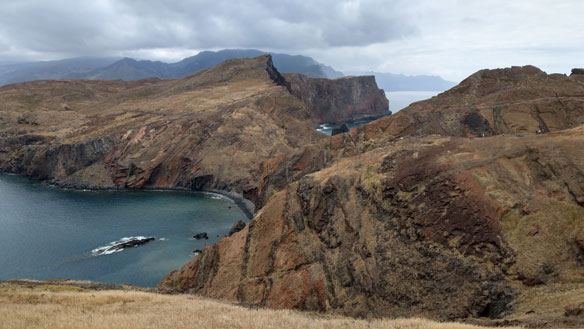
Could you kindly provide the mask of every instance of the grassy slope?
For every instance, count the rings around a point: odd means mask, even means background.
[[[285,310],[279,311],[261,309],[255,310],[189,295],[163,295],[151,292],[130,290],[91,290],[82,287],[52,283],[27,282],[13,283],[0,282],[0,328],[73,328],[77,329],[90,328],[171,328],[175,329],[186,328],[285,328],[290,329],[299,328],[355,328],[414,329],[418,328],[439,329],[470,329],[487,328],[453,323],[439,323],[421,319],[376,320],[370,321]]]

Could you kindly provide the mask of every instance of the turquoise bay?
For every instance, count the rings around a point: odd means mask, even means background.
[[[0,280],[19,278],[42,279],[66,278],[77,280],[88,280],[112,283],[127,283],[142,286],[155,286],[168,272],[180,268],[193,257],[192,251],[216,242],[225,235],[237,220],[247,221],[245,214],[232,201],[216,195],[202,193],[165,191],[72,191],[51,187],[22,177],[0,174]],[[91,251],[125,237],[154,236],[156,240],[143,245],[107,255],[93,255]],[[193,240],[191,236],[201,232],[208,232],[209,240]]]

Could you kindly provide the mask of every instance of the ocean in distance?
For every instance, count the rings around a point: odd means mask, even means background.
[[[55,188],[27,178],[0,173],[0,281],[17,278],[44,279],[67,278],[77,280],[89,280],[110,283],[125,283],[152,288],[168,273],[181,267],[193,258],[193,250],[203,249],[204,245],[218,242],[237,220],[249,221],[239,207],[229,199],[215,194],[174,191],[78,191]],[[157,239],[143,245],[114,252],[100,254],[92,251],[118,240],[137,236],[152,237]],[[207,231],[209,239],[194,240],[192,235]]]

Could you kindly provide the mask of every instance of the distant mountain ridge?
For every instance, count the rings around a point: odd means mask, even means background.
[[[358,75],[375,75],[378,86],[388,92],[397,91],[442,91],[447,90],[453,87],[457,84],[456,82],[448,81],[439,76],[423,75],[408,76],[408,75],[388,73],[372,72],[359,72]]]
[[[231,58],[250,58],[259,56],[268,53],[260,50],[250,49],[227,49],[219,51],[204,51],[175,63],[165,63],[160,61],[140,60],[129,58],[76,58],[57,61],[39,62],[12,64],[0,64],[0,85],[34,80],[53,79],[92,79],[113,80],[118,79],[127,81],[144,79],[153,77],[175,79],[184,77],[188,75],[211,67]],[[320,63],[310,57],[299,55],[277,54],[273,52],[272,57],[275,65],[281,73],[301,73],[313,78],[335,78],[344,76],[342,72],[336,71],[331,67]]]
[[[122,80],[129,81],[145,79],[153,77],[171,79],[183,78],[188,75],[213,66],[231,58],[251,58],[269,53],[261,50],[251,49],[226,49],[218,51],[204,51],[175,63],[167,63],[159,61],[143,60],[138,60],[130,58],[101,58],[83,57],[52,61],[21,63],[0,63],[0,86],[12,83],[37,80],[89,79],[94,80]],[[375,72],[358,72],[353,75],[374,75],[379,87],[389,92],[394,91],[441,91],[449,89],[454,86],[455,82],[447,81],[438,76],[423,75],[415,76],[409,76],[398,74]],[[274,64],[280,73],[291,73],[304,74],[311,78],[342,78],[344,74],[307,56],[271,53]]]
[[[100,68],[110,65],[121,59],[110,57],[106,58],[84,57],[75,58],[53,61],[46,61],[19,63],[0,63],[0,85],[35,80],[54,79],[65,79],[81,77],[85,77],[88,73]]]

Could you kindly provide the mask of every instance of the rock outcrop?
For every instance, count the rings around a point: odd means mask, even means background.
[[[240,220],[239,220],[232,226],[228,234],[228,236],[230,236],[242,230],[246,227],[247,224],[244,222]]]
[[[393,115],[379,120],[364,129],[371,138],[380,138],[387,134],[395,137],[406,136],[420,136],[432,134],[451,136],[483,137],[501,134],[532,134],[539,130],[545,133],[575,127],[584,123],[584,84],[575,77],[556,74],[549,75],[533,66],[525,66],[491,70],[482,70],[472,75],[453,88],[428,100],[415,103]]]
[[[305,145],[316,142],[325,137],[313,130],[314,106],[319,106],[320,115],[328,110],[330,116],[341,120],[372,115],[379,109],[387,110],[387,101],[372,77],[330,80],[309,78],[293,74],[288,81],[276,70],[269,55],[248,59],[232,59],[182,79],[174,80],[153,79],[129,82],[76,80],[31,82],[0,87],[0,165],[1,170],[50,180],[61,186],[98,188],[107,187],[137,188],[154,187],[174,187],[201,190],[222,190],[241,196],[260,207],[272,191],[262,190],[266,171],[271,172],[270,162],[283,158]],[[326,110],[319,101],[308,110],[303,101],[317,96],[332,99],[336,107]],[[314,94],[311,88],[305,89],[308,94],[293,92],[294,88],[325,85],[326,94]]]
[[[344,133],[349,131],[349,130],[348,126],[344,123],[339,126],[333,128],[331,134],[331,136],[334,136],[338,134]]]
[[[485,316],[497,317],[509,312],[517,293],[510,281],[521,282],[552,269],[555,274],[546,278],[559,283],[584,274],[584,269],[579,264],[577,251],[570,247],[574,240],[572,233],[584,229],[584,222],[574,219],[583,217],[584,155],[577,151],[584,146],[584,128],[540,136],[517,137],[507,136],[479,139],[432,137],[402,140],[391,145],[341,160],[328,168],[306,176],[273,196],[244,230],[205,248],[202,254],[176,272],[170,274],[160,285],[164,288],[261,306],[335,312],[357,316],[424,316],[445,319]],[[542,227],[539,236],[532,237],[526,232],[537,223]],[[544,221],[553,218],[554,224]]]
[[[539,314],[545,310],[533,289],[545,289],[577,292],[584,270],[579,242],[584,231],[583,167],[584,128],[581,121],[584,91],[580,82],[569,77],[546,74],[532,67],[478,72],[459,86],[428,101],[416,103],[395,115],[377,120],[343,134],[324,139],[272,162],[261,189],[268,198],[245,229],[206,248],[181,270],[170,274],[158,285],[162,290],[189,292],[259,306],[334,312],[356,316],[421,316],[445,319],[476,317],[505,317],[526,323],[559,321]],[[546,134],[537,135],[530,122],[535,117],[531,109],[538,109],[541,120],[547,127]],[[486,113],[497,113],[496,126]],[[562,302],[554,298],[562,311]]]
[[[252,202],[257,200],[260,181],[260,165],[263,161],[283,155],[309,142],[315,142],[324,137],[315,131],[303,103],[289,92],[286,82],[273,65],[269,55],[248,59],[233,59],[183,79],[175,80],[153,79],[133,82],[75,81],[40,81],[6,86],[0,89],[0,168],[5,171],[22,174],[71,186],[144,188],[149,187],[176,187],[200,190],[223,190],[241,195]]]
[[[285,78],[289,82],[292,92],[302,100],[309,111],[315,124],[319,124],[327,122],[334,123],[340,123],[352,120],[358,120],[383,117],[391,114],[388,101],[383,90],[378,88],[374,76],[346,77],[331,79],[310,78],[299,74],[284,74]]]

